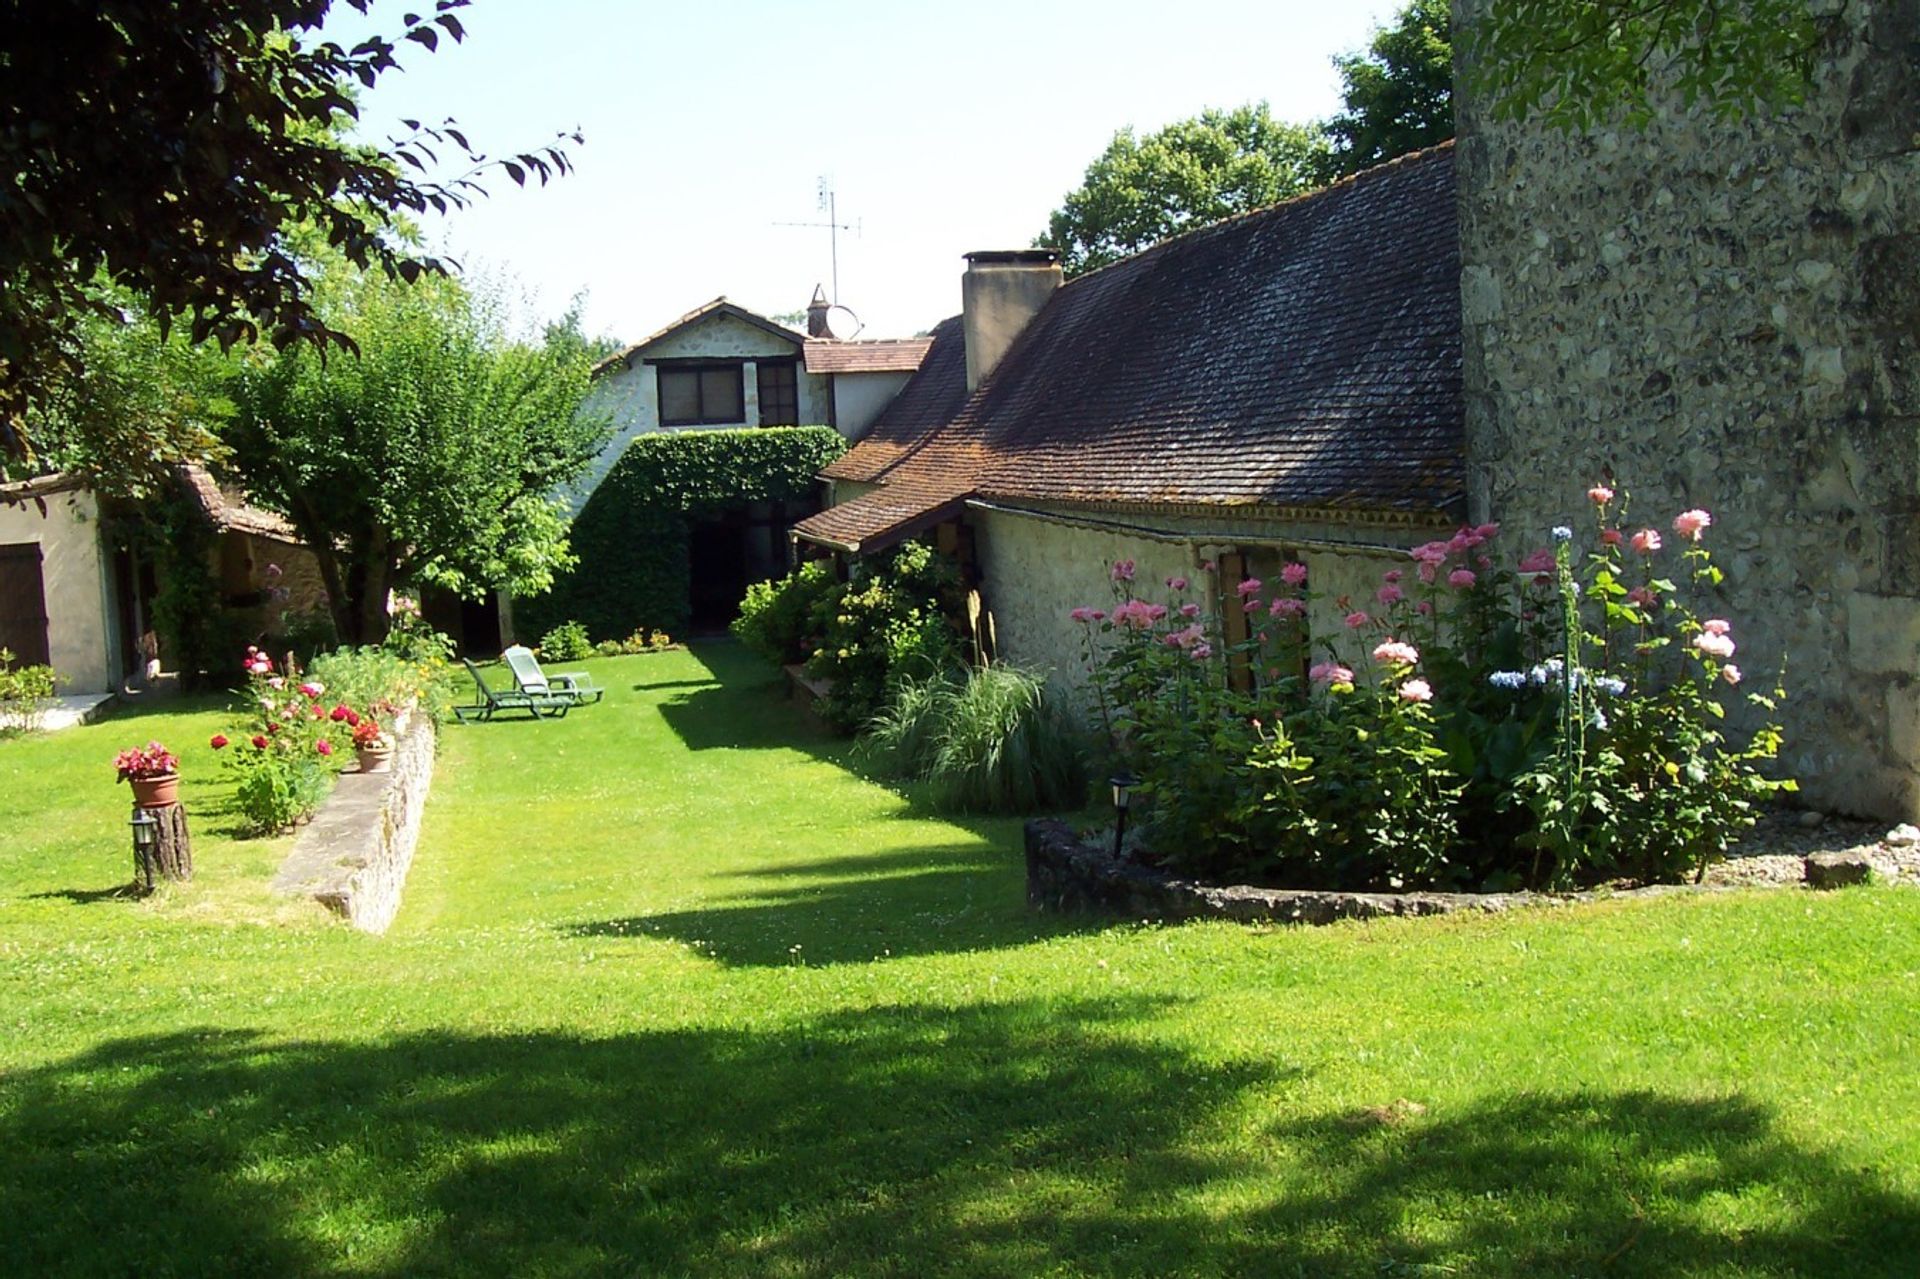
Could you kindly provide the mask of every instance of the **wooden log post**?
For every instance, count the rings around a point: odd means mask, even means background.
[[[144,894],[152,892],[158,878],[184,882],[192,878],[192,861],[190,836],[183,806],[176,803],[145,809],[146,814],[156,820],[155,837],[148,847],[135,847],[135,890]]]

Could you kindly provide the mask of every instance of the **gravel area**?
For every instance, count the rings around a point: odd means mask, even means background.
[[[1877,881],[1920,885],[1920,831],[1816,813],[1780,810],[1767,814],[1732,851],[1729,860],[1707,870],[1707,883],[1773,885],[1800,884],[1804,879],[1804,858],[1813,853],[1832,852],[1864,855],[1873,866]]]

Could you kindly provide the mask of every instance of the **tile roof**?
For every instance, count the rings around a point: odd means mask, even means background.
[[[1377,167],[1320,192],[1191,232],[1064,285],[1030,323],[979,390],[939,421],[940,409],[964,392],[964,351],[956,379],[938,331],[928,360],[869,434],[825,473],[830,477],[911,486],[932,496],[966,486],[982,497],[1068,502],[1289,506],[1333,510],[1427,512],[1442,509],[1465,491],[1458,236],[1452,146],[1447,144]]]
[[[604,359],[593,367],[592,375],[597,376],[628,361],[651,345],[687,326],[717,313],[724,314],[799,346],[805,339],[802,334],[775,321],[738,305],[722,295],[683,315],[674,321],[639,341]]]
[[[967,401],[964,334],[960,315],[936,324],[929,339],[930,348],[917,373],[875,420],[863,440],[822,472],[833,479],[872,481],[924,445],[938,431],[957,416]]]
[[[905,339],[882,339],[858,341],[823,339],[807,339],[804,349],[805,372],[813,374],[876,372],[913,372],[919,368],[932,344],[931,337]]]
[[[185,465],[178,468],[177,474],[189,497],[217,532],[233,531],[297,545],[301,543],[300,536],[291,523],[279,514],[249,505],[240,495],[224,492],[207,469],[196,465]]]

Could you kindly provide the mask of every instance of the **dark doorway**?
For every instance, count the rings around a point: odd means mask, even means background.
[[[423,587],[419,594],[422,615],[427,624],[453,639],[457,652],[470,657],[496,657],[503,650],[499,595],[490,590],[479,600],[468,599],[438,588]],[[536,636],[526,642],[538,642]]]
[[[41,547],[38,543],[0,544],[0,647],[9,650],[17,663],[24,665],[50,664],[48,618],[44,590]]]
[[[782,502],[768,501],[750,503],[689,521],[689,600],[694,634],[723,633],[736,616],[749,584],[784,576],[789,570],[789,529],[795,523],[820,509],[815,501],[803,500]]]

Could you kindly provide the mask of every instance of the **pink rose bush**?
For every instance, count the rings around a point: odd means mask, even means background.
[[[1781,744],[1773,719],[1782,691],[1748,692],[1731,620],[1694,611],[1724,580],[1709,556],[1714,516],[1701,507],[1671,517],[1672,547],[1652,525],[1622,527],[1629,501],[1606,482],[1586,491],[1592,525],[1551,529],[1550,546],[1505,550],[1499,523],[1472,524],[1418,545],[1382,573],[1363,609],[1345,595],[1314,594],[1305,564],[1285,560],[1236,581],[1203,564],[1191,598],[1156,601],[1137,594],[1125,560],[1107,573],[1116,597],[1111,609],[1075,608],[1102,720],[1119,761],[1138,774],[1145,829],[1158,858],[1188,874],[1305,888],[1559,888],[1610,881],[1672,882],[1697,873],[1754,822],[1756,805],[1793,783],[1767,776]],[[1176,575],[1163,579],[1178,595],[1189,585]]]

